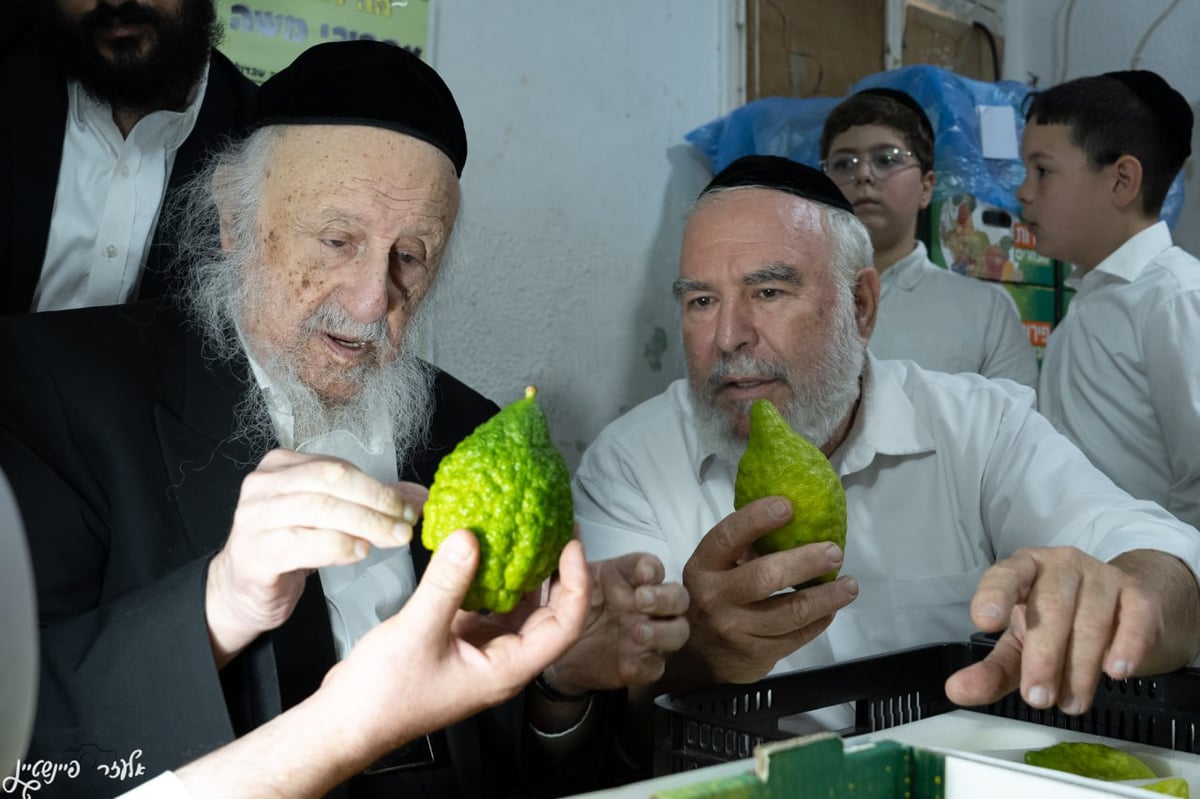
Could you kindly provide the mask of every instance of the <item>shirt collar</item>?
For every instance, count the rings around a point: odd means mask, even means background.
[[[932,433],[917,414],[896,373],[889,362],[876,359],[868,352],[864,374],[861,401],[853,424],[846,438],[831,457],[831,462],[841,477],[867,469],[878,455],[891,456],[906,456],[933,452],[936,448]]]
[[[155,136],[169,153],[177,150],[193,129],[205,96],[211,60],[205,64],[200,77],[189,94],[187,106],[180,111],[164,110],[154,111],[139,121],[130,132],[130,136],[140,129],[151,128]],[[112,117],[112,108],[108,103],[97,100],[75,79],[68,82],[68,117],[75,126],[83,127],[93,124],[119,148],[123,138]],[[149,120],[151,125],[142,125]]]
[[[897,261],[880,273],[880,279],[881,285],[893,284],[905,290],[912,290],[919,284],[923,276],[923,268],[928,255],[924,242],[917,241],[912,251]]]
[[[1093,275],[1105,275],[1127,283],[1134,282],[1146,266],[1160,253],[1173,245],[1167,222],[1159,221],[1131,237],[1115,250],[1079,281],[1085,286],[1102,278],[1089,279]]]
[[[255,381],[263,395],[280,446],[287,449],[295,449],[294,432],[294,416],[289,399],[281,392],[275,389],[269,377],[253,355],[239,327],[238,334],[246,357]]]

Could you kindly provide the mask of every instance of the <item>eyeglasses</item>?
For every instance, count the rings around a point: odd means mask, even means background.
[[[882,181],[911,166],[918,165],[911,151],[892,146],[886,146],[873,149],[865,153],[846,151],[837,152],[821,162],[821,168],[835,183],[844,184],[852,182],[858,174],[861,165],[865,164],[869,173],[875,180]]]

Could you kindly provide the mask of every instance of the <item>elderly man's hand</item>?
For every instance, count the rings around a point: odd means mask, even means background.
[[[670,688],[675,689],[714,682],[749,683],[764,677],[780,659],[807,643],[828,627],[836,611],[856,599],[858,583],[849,576],[801,590],[782,591],[817,577],[842,564],[842,551],[833,543],[818,543],[754,558],[751,542],[791,520],[791,505],[782,497],[764,497],[727,516],[704,536],[684,568],[682,578],[691,600],[687,616],[691,631],[687,644],[670,666]]]
[[[263,632],[276,628],[290,616],[302,592],[307,575],[318,567],[354,563],[367,556],[370,547],[396,547],[408,544],[428,491],[414,484],[383,484],[341,459],[275,449],[244,479],[228,541],[209,566],[206,588],[206,612],[215,658],[220,667]]]
[[[688,638],[688,624],[683,615],[688,608],[688,594],[681,584],[663,584],[665,570],[659,558],[643,553],[632,553],[614,559],[590,563],[592,590],[589,612],[581,640],[545,671],[544,680],[563,694],[581,695],[591,690],[608,690],[654,682],[663,674],[666,655],[680,649]]]
[[[1129,552],[1106,564],[1070,547],[1022,549],[994,565],[983,575],[971,606],[972,621],[986,633],[1008,628],[985,660],[953,674],[946,682],[947,696],[957,704],[969,706],[992,703],[1018,687],[1024,700],[1036,709],[1057,706],[1067,714],[1080,714],[1090,709],[1102,672],[1115,679],[1167,671],[1185,665],[1195,647],[1191,631],[1196,625],[1197,586],[1189,568],[1171,555],[1145,550]]]

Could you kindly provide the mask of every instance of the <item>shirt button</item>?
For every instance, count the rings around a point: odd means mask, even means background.
[[[105,251],[107,257],[111,258],[115,258],[118,253],[118,249],[115,245],[109,244]]]
[[[127,178],[129,175],[129,168],[126,164],[121,164],[118,168],[118,173],[121,178]]]

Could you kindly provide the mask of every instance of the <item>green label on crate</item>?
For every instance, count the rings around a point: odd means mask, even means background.
[[[854,797],[858,799],[943,799],[945,794],[944,757],[939,754],[884,740],[844,750],[843,740],[836,733],[820,733],[810,736],[761,745],[755,749],[756,770],[754,774],[740,774],[655,792],[654,799],[823,799],[830,797]]]

